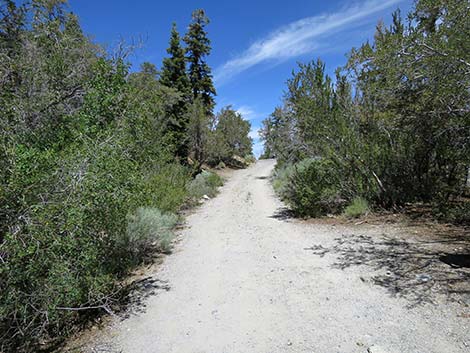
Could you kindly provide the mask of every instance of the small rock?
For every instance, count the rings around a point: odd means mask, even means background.
[[[426,274],[421,274],[416,276],[417,280],[421,281],[422,282],[428,282],[432,277],[430,275]]]
[[[204,194],[203,199],[208,200],[211,198],[207,195],[205,195]]]

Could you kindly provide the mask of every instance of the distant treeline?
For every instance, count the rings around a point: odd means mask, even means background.
[[[377,26],[374,40],[350,51],[346,65],[337,69],[334,79],[325,74],[325,64],[319,60],[300,65],[288,82],[283,104],[264,123],[262,133],[265,143],[265,157],[276,157],[278,161],[276,186],[282,196],[299,215],[306,216],[340,212],[350,203],[366,200],[373,205],[388,208],[403,206],[407,203],[422,202],[432,206],[436,215],[452,221],[470,222],[470,203],[468,197],[468,185],[470,158],[470,1],[450,0],[419,0],[404,20],[399,11],[395,12],[390,27],[381,22]]]
[[[170,231],[177,221],[175,214],[186,202],[202,197],[201,192],[211,194],[221,181],[213,174],[205,172],[193,179],[204,163],[230,162],[233,155],[251,155],[250,124],[228,106],[217,115],[213,113],[215,91],[206,58],[212,51],[206,30],[209,21],[203,10],[195,10],[183,41],[173,25],[167,57],[159,70],[151,63],[143,64],[140,71],[131,73],[126,58],[129,53],[124,43],[111,54],[91,41],[82,31],[77,17],[68,11],[65,0],[36,0],[26,1],[0,0],[0,352],[36,351],[46,343],[71,331],[75,323],[94,313],[112,308],[121,293],[117,281],[131,269],[144,261],[150,252],[156,250],[168,251]]]

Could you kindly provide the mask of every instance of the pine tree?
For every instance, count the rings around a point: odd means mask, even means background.
[[[163,62],[160,83],[168,87],[174,88],[180,92],[185,94],[189,92],[189,80],[186,71],[186,64],[185,51],[181,44],[180,36],[175,23],[173,23],[170,39],[170,45],[166,52],[171,56],[164,59]]]
[[[196,162],[198,167],[205,162],[206,154],[207,141],[210,129],[209,128],[210,123],[201,97],[197,97],[189,106],[188,111],[188,122],[189,120],[188,132],[189,146],[191,154],[191,158],[194,158],[194,162]]]
[[[181,40],[175,23],[173,23],[170,39],[170,45],[166,52],[171,56],[163,60],[162,70],[160,79],[160,83],[165,86],[173,89],[180,93],[181,97],[180,101],[172,106],[169,112],[168,129],[172,135],[174,144],[176,149],[176,154],[183,159],[187,157],[188,153],[188,117],[187,113],[190,96],[190,91],[189,80],[186,71],[186,64],[185,51],[181,44]]]
[[[211,53],[210,41],[205,30],[205,26],[209,24],[209,20],[202,9],[198,9],[193,12],[192,17],[192,22],[189,27],[184,40],[187,45],[186,52],[189,65],[189,77],[193,98],[201,97],[202,101],[206,110],[207,114],[211,114],[215,104],[214,97],[216,94],[212,79],[211,70],[204,58]]]

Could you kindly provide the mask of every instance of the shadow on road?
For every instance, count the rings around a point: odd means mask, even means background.
[[[332,267],[343,270],[349,267],[363,265],[370,267],[377,272],[370,279],[372,283],[384,287],[393,296],[399,296],[408,299],[411,307],[425,303],[434,303],[438,296],[450,301],[469,302],[470,298],[470,236],[466,235],[448,235],[444,237],[430,240],[414,241],[413,242],[388,236],[375,236],[349,234],[335,239],[336,244],[328,248],[321,245],[316,245],[306,249],[321,257],[330,253],[338,256]]]
[[[167,282],[151,277],[145,277],[145,278],[134,281],[126,287],[126,297],[125,301],[126,303],[125,310],[120,316],[124,319],[128,318],[131,315],[145,312],[147,299],[152,296],[157,294],[162,291],[169,291],[170,287]]]
[[[279,209],[269,218],[271,218],[283,221],[295,218],[295,216],[293,212],[288,208],[286,207],[284,207]]]
[[[450,266],[454,268],[470,268],[470,254],[448,254],[440,257],[440,261],[449,265]]]

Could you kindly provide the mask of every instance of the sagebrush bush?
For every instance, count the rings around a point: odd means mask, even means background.
[[[189,183],[188,188],[188,193],[190,197],[193,201],[198,201],[204,196],[213,197],[218,193],[218,187],[223,186],[223,179],[218,175],[214,173],[206,171],[199,174]]]
[[[369,212],[369,204],[366,199],[365,199],[361,197],[357,197],[353,199],[353,201],[345,208],[344,213],[344,215],[349,218],[357,218],[366,214]]]
[[[178,218],[175,214],[167,213],[162,213],[158,208],[138,208],[134,213],[128,216],[128,220],[127,231],[121,245],[126,248],[128,253],[132,256],[134,261],[138,264],[145,260],[148,255],[155,249],[165,252],[169,252],[172,238],[173,240],[173,229],[177,223]]]
[[[281,199],[285,199],[287,190],[289,189],[289,179],[292,175],[294,173],[294,169],[293,164],[289,163],[281,167],[277,167],[273,173],[272,178],[272,184],[273,188],[276,193]]]

